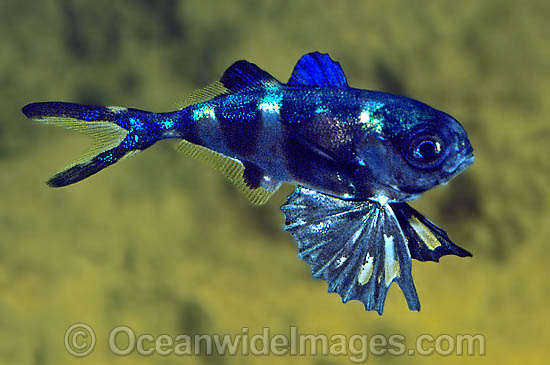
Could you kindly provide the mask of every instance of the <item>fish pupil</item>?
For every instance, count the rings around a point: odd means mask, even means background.
[[[415,153],[416,156],[424,160],[432,160],[437,157],[439,153],[439,149],[435,141],[429,140],[423,140],[417,147]]]

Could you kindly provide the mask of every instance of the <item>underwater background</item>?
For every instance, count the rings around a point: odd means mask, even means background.
[[[550,4],[546,1],[310,1],[27,1],[3,0],[0,9],[0,364],[284,364],[348,364],[348,356],[169,356],[113,355],[107,348],[108,332],[117,325],[129,326],[138,334],[239,334],[244,326],[254,335],[269,326],[272,334],[287,334],[292,325],[301,333],[322,334],[405,335],[409,348],[420,334],[482,334],[487,342],[485,356],[368,356],[369,364],[445,364],[449,363],[546,364],[550,334],[549,238],[550,130]],[[413,261],[413,273],[422,307],[421,312],[410,312],[396,284],[389,292],[383,316],[365,310],[358,300],[343,305],[337,294],[328,294],[326,282],[312,279],[309,266],[297,258],[295,240],[282,229],[284,219],[279,207],[294,187],[286,185],[263,207],[253,207],[220,174],[174,151],[175,140],[162,141],[150,149],[76,185],[60,189],[49,189],[44,181],[84,151],[90,141],[83,135],[30,122],[19,110],[29,102],[55,100],[132,107],[154,111],[173,111],[186,94],[219,78],[228,65],[246,58],[285,83],[299,57],[311,51],[325,52],[341,64],[352,87],[386,91],[415,98],[456,117],[468,132],[477,161],[449,184],[427,192],[411,205],[448,232],[453,241],[473,253],[473,258],[444,257],[439,264]],[[63,347],[65,329],[80,321],[94,328],[98,345],[88,357],[75,359]]]

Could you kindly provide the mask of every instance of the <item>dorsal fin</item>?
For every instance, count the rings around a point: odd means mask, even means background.
[[[345,88],[349,87],[344,73],[339,63],[332,60],[328,54],[322,54],[318,52],[314,52],[302,56],[295,66],[292,74],[288,82],[288,86],[328,86]]]
[[[197,159],[214,169],[222,173],[231,182],[248,198],[250,202],[256,205],[264,205],[274,193],[263,188],[264,187],[251,188],[247,182],[244,175],[245,170],[245,166],[237,160],[229,158],[205,147],[194,144],[183,139],[177,146],[177,150]]]
[[[244,60],[240,60],[231,65],[224,73],[220,80],[224,87],[234,92],[263,84],[275,83],[280,84],[273,76],[259,68],[257,65]]]
[[[179,108],[183,109],[189,106],[205,102],[214,98],[218,96],[226,94],[230,92],[220,81],[216,81],[202,88],[196,90],[184,98],[181,103],[178,104]]]
[[[181,103],[179,103],[179,107],[183,109],[189,106],[208,101],[218,96],[264,84],[281,84],[272,76],[261,69],[256,65],[244,60],[241,60],[236,62],[228,68],[226,70],[219,81],[214,82],[202,88],[197,90],[185,97]]]

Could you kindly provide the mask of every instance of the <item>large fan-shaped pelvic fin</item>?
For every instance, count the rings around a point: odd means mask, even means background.
[[[458,246],[451,241],[446,232],[412,208],[406,203],[392,203],[391,206],[407,239],[409,248],[412,258],[421,261],[433,261],[438,262],[441,257],[445,255],[455,255],[461,257],[473,256],[471,253]]]
[[[384,205],[371,201],[356,201],[344,200],[325,195],[299,186],[294,193],[289,196],[282,208],[286,218],[285,229],[293,235],[298,245],[299,257],[311,265],[313,277],[327,280],[329,292],[337,292],[342,298],[343,302],[358,300],[362,302],[367,310],[375,310],[382,315],[386,295],[392,282],[396,281],[402,290],[411,310],[419,310],[420,306],[411,272],[411,257],[406,238],[390,205]]]

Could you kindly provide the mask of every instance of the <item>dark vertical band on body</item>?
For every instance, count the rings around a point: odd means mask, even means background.
[[[249,101],[242,103],[228,103],[225,108],[217,117],[228,148],[232,152],[236,155],[245,157],[253,154],[256,149],[258,138],[263,126],[262,112],[258,108],[258,103],[255,101]]]

